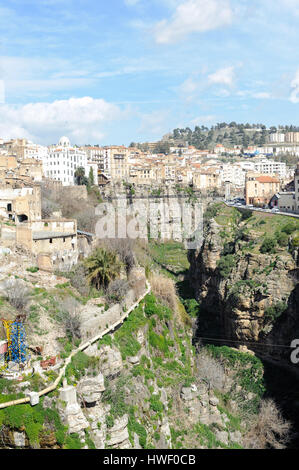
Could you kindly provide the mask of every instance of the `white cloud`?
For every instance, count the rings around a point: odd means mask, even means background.
[[[138,130],[140,132],[148,134],[146,135],[157,136],[155,137],[161,136],[162,133],[165,133],[165,129],[169,129],[170,116],[170,112],[166,110],[156,110],[149,113],[141,114],[141,124]]]
[[[291,85],[292,91],[290,97],[290,101],[293,103],[299,103],[299,68],[296,73],[295,78],[292,80]]]
[[[99,142],[103,137],[105,130],[105,126],[107,122],[122,120],[126,113],[117,106],[102,99],[96,99],[89,97],[84,97],[80,98],[73,98],[66,100],[58,100],[51,103],[42,102],[36,103],[31,103],[18,107],[7,105],[0,106],[0,134],[1,138],[19,137],[23,136],[32,140],[46,144],[56,142],[61,134],[68,135],[73,143],[80,144],[88,142]]]
[[[253,98],[260,99],[269,99],[271,98],[271,94],[268,92],[256,92],[258,93],[253,93]]]
[[[229,66],[231,67],[227,67],[219,69],[214,73],[209,75],[208,78],[209,82],[213,84],[218,84],[225,85],[230,87],[233,86],[235,79],[235,67],[233,66]]]
[[[188,78],[182,83],[180,87],[180,91],[184,94],[188,94],[187,95],[191,94],[195,92],[198,86],[198,85],[192,78]]]
[[[192,125],[196,126],[201,125],[207,124],[212,122],[216,120],[216,116],[214,115],[202,115],[200,116],[199,116],[190,121]]]
[[[174,43],[185,38],[188,34],[196,32],[201,32],[201,33],[231,24],[233,15],[229,0],[185,0],[178,5],[170,19],[165,19],[157,23],[154,28],[154,33],[156,42],[161,44]]]

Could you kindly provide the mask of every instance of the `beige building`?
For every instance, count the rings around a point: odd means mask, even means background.
[[[280,182],[278,178],[273,176],[260,174],[251,172],[248,172],[246,176],[245,185],[245,196],[246,204],[261,205],[267,205],[274,194],[279,192],[280,188]]]
[[[18,165],[17,158],[15,155],[0,155],[0,171],[13,170],[15,170],[16,169]]]
[[[288,143],[299,143],[299,132],[287,132],[285,135],[285,142]]]
[[[16,242],[31,253],[36,258],[39,269],[51,271],[56,270],[68,270],[77,263],[78,259],[77,232],[77,224],[76,220],[66,219],[35,220],[17,225],[16,230]]]
[[[3,218],[14,220],[17,224],[26,221],[37,220],[41,220],[41,191],[39,186],[27,187],[16,184],[12,186],[8,185],[0,187],[0,216],[5,217]]]
[[[127,179],[129,176],[129,165],[128,163],[130,151],[129,149],[123,146],[107,146],[103,147],[84,147],[84,151],[87,153],[89,161],[96,163],[100,172],[104,174],[108,179],[114,179],[118,180]]]
[[[131,183],[138,184],[152,184],[153,181],[155,181],[155,171],[153,167],[150,164],[135,163],[130,165],[129,175],[129,179]]]
[[[210,190],[219,188],[221,185],[221,179],[219,173],[212,169],[198,169],[200,170],[195,170],[193,173],[193,186],[197,189],[206,190]]]

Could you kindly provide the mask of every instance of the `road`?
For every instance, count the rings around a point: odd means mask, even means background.
[[[258,212],[263,213],[266,215],[280,215],[287,216],[295,218],[299,218],[299,214],[290,213],[278,211],[279,212],[273,212],[273,211],[269,209],[265,209],[253,207],[250,206],[230,203],[223,201],[228,207],[234,207],[238,209],[249,209],[249,210]]]

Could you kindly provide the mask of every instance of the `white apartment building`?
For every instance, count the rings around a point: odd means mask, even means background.
[[[287,175],[287,168],[286,163],[282,162],[278,162],[273,160],[269,160],[265,158],[260,160],[254,161],[254,171],[257,173],[263,174],[276,175],[280,177],[281,178],[285,178]]]
[[[272,143],[281,143],[285,142],[285,134],[281,133],[273,133],[269,135],[269,142]]]
[[[24,159],[31,158],[35,158],[35,159],[43,161],[47,156],[48,152],[48,148],[46,146],[42,146],[37,144],[33,144],[32,142],[28,142],[24,147],[23,152],[23,157]]]
[[[299,143],[299,132],[287,132],[285,136],[285,141],[289,143]]]
[[[221,180],[223,183],[228,182],[232,183],[233,185],[243,187],[245,186],[245,182],[246,170],[242,168],[242,166],[238,163],[233,164],[227,163],[228,164],[223,164],[220,173]]]
[[[75,172],[77,168],[82,167],[85,169],[85,174],[88,178],[89,172],[89,168],[87,160],[87,154],[78,148],[72,147],[68,138],[66,137],[62,137],[57,146],[50,147],[46,157],[43,159],[44,175],[48,178],[54,179],[62,182],[63,186],[71,186],[75,185]]]

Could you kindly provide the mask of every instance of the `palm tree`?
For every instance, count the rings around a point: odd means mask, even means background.
[[[102,248],[98,248],[85,260],[84,264],[87,270],[88,274],[87,279],[90,285],[92,285],[98,289],[102,286],[106,286],[119,275],[120,271],[122,267],[122,264],[118,257],[117,253],[112,251],[107,251]]]

